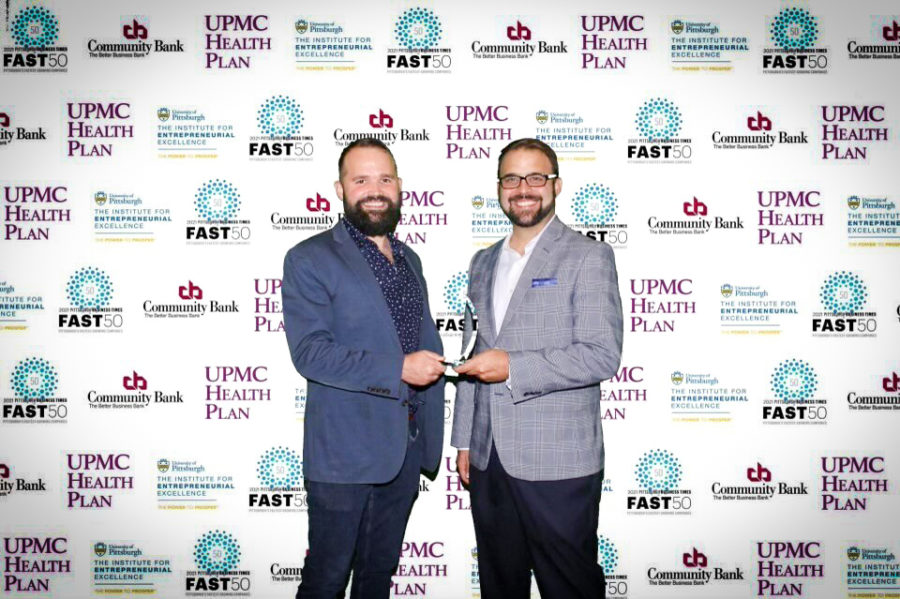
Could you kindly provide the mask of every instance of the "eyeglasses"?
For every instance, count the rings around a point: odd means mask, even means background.
[[[547,174],[533,173],[525,176],[511,174],[503,176],[499,180],[502,188],[509,189],[516,189],[523,179],[529,187],[542,187],[546,185],[547,181],[558,177],[558,174]]]

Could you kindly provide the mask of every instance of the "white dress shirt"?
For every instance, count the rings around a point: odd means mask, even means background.
[[[526,244],[523,256],[510,246],[512,232],[504,239],[497,265],[493,286],[493,313],[498,337],[510,301],[524,269],[540,238],[555,216],[554,215],[531,241]],[[512,388],[509,377],[505,383],[507,388]],[[468,447],[457,449],[461,451],[468,451]]]
[[[497,335],[499,335],[510,301],[525,267],[539,240],[549,224],[554,219],[550,219],[536,236],[526,244],[523,256],[510,246],[512,232],[504,239],[497,265],[493,286],[493,312]]]

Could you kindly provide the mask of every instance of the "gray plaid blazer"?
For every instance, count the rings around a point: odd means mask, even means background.
[[[461,379],[457,384],[451,443],[455,448],[470,448],[470,464],[481,470],[487,469],[492,440],[505,470],[515,478],[532,481],[570,479],[595,473],[604,468],[604,449],[601,423],[600,382],[615,376],[619,367],[623,338],[623,320],[613,248],[576,233],[555,217],[536,245],[511,298],[502,327],[498,327],[493,314],[493,282],[503,241],[476,253],[470,265],[468,294],[479,317],[475,353],[495,347],[509,352],[511,390],[506,383],[486,384],[473,379]],[[462,347],[473,332],[471,319],[467,314]]]

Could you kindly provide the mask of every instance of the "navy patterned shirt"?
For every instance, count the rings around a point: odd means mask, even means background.
[[[393,264],[383,255],[374,242],[369,239],[346,219],[342,219],[345,227],[366,260],[380,286],[402,346],[405,355],[419,350],[420,336],[424,307],[423,294],[417,279],[406,259],[402,244],[390,233],[388,237],[394,259]]]

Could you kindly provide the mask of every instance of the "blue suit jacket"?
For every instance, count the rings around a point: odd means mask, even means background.
[[[383,293],[372,271],[341,221],[333,228],[301,242],[286,253],[282,289],[284,325],[292,360],[298,372],[308,380],[304,433],[304,474],[308,480],[337,483],[384,483],[394,478],[404,462],[408,436],[407,384],[401,381],[403,351]],[[425,445],[424,470],[437,470],[443,444],[444,377],[418,393],[425,404],[418,410],[417,419]],[[406,258],[422,288],[425,303],[419,347],[442,354],[442,344],[431,315],[420,259],[409,247],[404,246]]]

